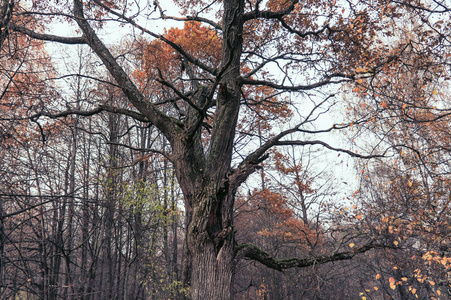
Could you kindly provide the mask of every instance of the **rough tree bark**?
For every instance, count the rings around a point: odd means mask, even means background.
[[[204,159],[197,164],[189,165],[194,160],[188,156],[183,160],[177,160],[176,167],[179,181],[183,182],[182,187],[191,215],[188,226],[187,237],[188,247],[191,253],[192,260],[190,289],[192,299],[230,299],[235,244],[233,227],[232,212],[236,189],[230,185],[229,177],[231,169],[232,150],[240,104],[240,85],[239,81],[240,59],[242,48],[243,13],[244,1],[240,0],[224,1],[223,27],[224,31],[222,67],[224,75],[219,85],[219,92],[217,97],[216,110],[209,149]],[[188,140],[195,148],[190,151],[196,158],[205,156],[200,153],[201,149],[200,130],[194,136],[192,141]],[[191,182],[185,182],[192,177],[183,173],[191,169],[196,172],[197,181]],[[177,151],[189,149],[189,144],[180,147],[174,147]],[[192,110],[192,114],[198,114],[197,110]]]

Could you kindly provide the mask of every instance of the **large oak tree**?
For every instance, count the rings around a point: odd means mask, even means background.
[[[110,83],[121,89],[130,105],[127,109],[99,103],[84,110],[37,109],[30,118],[61,117],[75,114],[88,116],[105,111],[122,114],[153,125],[162,133],[170,145],[170,151],[160,151],[174,166],[178,182],[183,192],[185,205],[187,258],[185,265],[185,284],[189,285],[191,299],[230,299],[232,278],[236,261],[243,258],[252,259],[276,270],[346,259],[380,245],[370,241],[351,251],[333,253],[319,257],[276,259],[253,245],[236,243],[233,216],[235,197],[238,189],[262,164],[272,148],[288,146],[317,146],[344,153],[357,158],[368,159],[387,155],[396,146],[381,144],[382,136],[366,154],[334,145],[321,138],[360,124],[383,121],[386,116],[365,114],[328,124],[316,122],[338,102],[340,87],[345,87],[372,97],[379,108],[387,109],[387,101],[378,100],[386,85],[395,85],[387,78],[393,75],[393,66],[401,64],[409,73],[433,72],[440,76],[448,71],[443,66],[448,64],[449,7],[438,1],[322,1],[272,0],[174,1],[182,12],[181,16],[168,15],[164,3],[154,2],[148,6],[124,1],[32,1],[25,3],[8,0],[1,0],[0,5],[0,45],[11,32],[26,35],[33,39],[69,45],[85,44],[94,52],[114,81]],[[130,67],[121,60],[122,53],[101,39],[102,30],[109,30],[109,22],[118,22],[120,31],[130,30],[130,36],[139,31],[143,65],[138,72],[130,73]],[[242,112],[261,114],[262,108],[288,106],[297,114],[283,126],[260,131],[258,136],[241,129]],[[156,28],[159,21],[168,19],[183,22],[200,22],[185,29],[194,31],[187,39],[177,37],[177,31],[160,34]],[[399,23],[409,20],[417,32],[400,43],[393,43]],[[77,27],[78,36],[61,36],[51,30],[61,25]],[[33,16],[39,26],[27,27],[27,23],[20,21],[22,16]],[[381,96],[395,98],[400,96],[394,91]],[[367,90],[359,88],[363,81],[368,82]],[[397,115],[389,115],[396,121]]]

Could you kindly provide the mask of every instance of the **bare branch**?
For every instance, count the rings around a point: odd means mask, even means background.
[[[172,16],[166,16],[165,14],[164,18],[178,21],[196,21],[208,24],[212,26],[214,28],[222,31],[222,29],[221,25],[206,18],[201,17],[197,16],[176,17]]]
[[[257,261],[270,268],[280,271],[291,268],[297,267],[302,268],[318,264],[322,264],[335,261],[347,260],[351,259],[358,254],[364,253],[372,249],[379,248],[390,248],[385,245],[370,243],[350,251],[334,253],[335,254],[316,256],[305,258],[298,258],[276,259],[263,250],[251,244],[242,244],[238,246],[235,251],[235,258],[245,258]]]
[[[161,18],[179,21],[196,21],[205,23],[210,25],[216,29],[218,30],[222,30],[222,26],[219,24],[209,19],[197,16],[176,17],[172,16],[167,16],[157,0],[154,0],[154,5],[155,5],[159,8]]]
[[[166,43],[186,58],[190,62],[196,65],[202,69],[214,75],[218,72],[216,69],[208,66],[203,63],[189,54],[185,51],[178,45],[171,41],[165,38],[163,35],[157,34],[143,27],[138,24],[132,19],[126,16],[111,9],[97,0],[94,0],[94,2],[112,14],[126,21],[133,26],[137,28],[143,32],[161,40]]]
[[[301,32],[292,28],[284,21],[282,17],[279,17],[278,19],[282,26],[286,29],[291,33],[295,34],[300,37],[304,38],[312,35],[317,36],[327,30],[329,31],[329,33],[335,32],[339,32],[342,30],[335,30],[331,28],[330,28],[328,24],[325,25],[320,29],[316,31],[313,31]]]
[[[74,0],[74,13],[77,22],[80,28],[83,32],[88,44],[101,60],[105,66],[121,88],[123,92],[134,106],[151,122],[168,137],[169,140],[172,140],[179,129],[179,122],[175,119],[158,110],[156,106],[146,99],[133,82],[124,70],[119,64],[108,49],[102,42],[84,17],[83,10],[83,3],[79,0]]]
[[[45,41],[49,41],[61,43],[66,44],[87,44],[87,40],[84,36],[80,37],[66,37],[47,34],[38,33],[28,29],[24,27],[21,27],[10,23],[9,28],[14,31],[19,32],[20,32],[29,36],[32,38]]]
[[[426,6],[421,6],[412,4],[412,2],[402,1],[397,1],[395,0],[394,3],[408,7],[412,9],[424,11],[433,14],[440,14],[444,13],[451,12],[451,8],[450,8],[443,4],[443,2],[439,3],[435,2],[437,5],[438,3],[441,8],[442,9],[431,9],[424,7]]]
[[[66,74],[66,75],[50,78],[46,80],[56,80],[63,79],[69,77],[79,77],[93,80],[119,88],[120,88],[120,86],[110,81],[100,79],[92,76],[81,74]]]
[[[330,84],[337,84],[349,81],[349,79],[343,79],[335,81],[332,81],[329,77],[325,79],[312,84],[304,85],[295,85],[291,86],[287,85],[281,85],[270,81],[262,80],[255,80],[241,77],[241,84],[246,85],[261,85],[270,87],[276,89],[280,90],[293,91],[297,91],[310,90]]]
[[[309,141],[300,141],[294,140],[296,141],[278,141],[274,143],[275,146],[279,146],[296,145],[300,146],[313,145],[319,145],[324,146],[324,147],[334,151],[345,153],[353,157],[365,159],[368,159],[384,157],[386,156],[384,154],[378,155],[362,155],[352,151],[334,147],[322,141],[317,140]]]
[[[190,100],[190,98],[184,95],[173,85],[169,82],[164,79],[161,71],[159,70],[158,70],[160,78],[161,79],[156,79],[156,81],[169,88],[175,92],[177,96],[184,100],[186,102],[192,107],[202,114],[203,114],[203,110]]]
[[[48,200],[41,203],[24,208],[14,212],[2,215],[0,215],[0,219],[2,220],[21,214],[25,212],[33,209],[46,204],[54,201],[53,198],[52,200]],[[0,194],[0,197],[15,197],[18,195],[10,195]],[[66,196],[52,196],[55,198],[68,197]],[[38,199],[38,197],[41,198],[42,196],[36,196]],[[49,196],[43,196],[43,197],[47,198]]]
[[[233,170],[231,175],[229,179],[232,188],[236,188],[243,182],[257,169],[259,164],[269,156],[263,154],[267,153],[265,152],[275,145],[277,141],[289,134],[296,132],[298,128],[301,124],[293,128],[283,131],[266,142],[261,146],[253,152],[246,157],[238,166],[238,167]]]
[[[84,111],[82,110],[69,110],[57,113],[40,112],[30,116],[22,119],[37,119],[42,116],[51,118],[53,119],[70,116],[71,115],[75,115],[88,117],[105,111],[118,114],[129,116],[138,121],[145,122],[150,122],[150,120],[145,116],[137,112],[131,110],[120,108],[104,105],[100,105],[100,106],[91,110]],[[18,120],[17,118],[15,119],[1,119],[4,120]]]

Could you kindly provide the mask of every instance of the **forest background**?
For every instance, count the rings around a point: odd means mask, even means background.
[[[346,1],[246,0],[149,2],[96,0],[84,1],[30,1],[0,0],[0,299],[444,299],[451,297],[450,211],[450,102],[449,97],[451,2],[435,0],[350,0]]]

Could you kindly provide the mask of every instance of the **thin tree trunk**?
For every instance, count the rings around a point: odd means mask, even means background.
[[[87,288],[89,285],[89,274],[87,271],[88,266],[89,230],[89,206],[88,201],[89,195],[90,167],[84,169],[83,187],[82,210],[82,222],[81,220],[82,242],[83,244],[81,249],[80,266],[80,273],[78,283],[79,284],[78,291],[81,295],[82,299],[89,299],[89,296],[84,296],[87,292]],[[91,139],[89,138],[84,144],[84,151],[85,165],[89,166],[91,162]]]
[[[172,232],[173,236],[172,245],[172,257],[171,261],[172,267],[171,272],[172,278],[171,276],[172,281],[179,281],[178,266],[178,232],[177,234],[178,226],[178,216],[175,212],[177,211],[177,203],[175,195],[175,190],[174,175],[171,171],[171,194],[172,224]]]
[[[4,268],[5,268],[4,259],[5,238],[4,225],[4,216],[3,199],[1,199],[0,202],[0,299],[2,296],[5,288],[4,273],[5,275]]]
[[[118,140],[118,120],[117,116],[109,114],[109,130],[110,136],[109,140],[111,143],[109,147],[109,159],[107,177],[105,204],[105,219],[104,223],[105,229],[103,256],[103,263],[104,279],[103,290],[106,291],[105,297],[108,299],[113,299],[114,277],[114,268],[115,262],[113,259],[113,248],[112,241],[114,233],[114,219],[117,194],[117,190],[118,178],[117,174],[118,146],[115,144]]]
[[[14,1],[12,0],[0,0],[0,49],[1,49],[4,42],[5,41],[8,34],[8,27],[7,29],[8,24],[11,19],[14,6]]]
[[[71,269],[73,240],[74,235],[73,228],[73,222],[75,211],[74,203],[75,191],[75,176],[76,166],[77,144],[77,134],[78,132],[77,127],[78,119],[74,125],[73,132],[72,130],[73,136],[72,145],[70,157],[70,163],[71,163],[69,175],[69,189],[68,208],[67,231],[65,249],[65,258],[66,272],[64,282],[65,287],[63,295],[64,299],[68,295],[72,295],[74,290],[73,291],[72,273]]]

